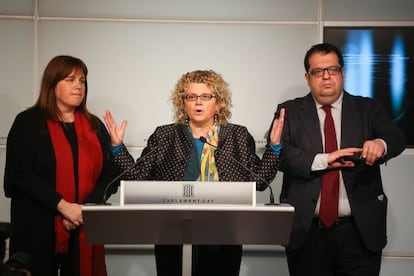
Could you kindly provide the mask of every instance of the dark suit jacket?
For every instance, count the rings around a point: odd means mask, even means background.
[[[405,138],[402,132],[389,118],[386,111],[372,99],[358,96],[354,96],[344,91],[342,107],[341,143],[340,148],[353,147],[362,147],[364,141],[379,138],[383,139],[387,145],[387,152],[383,159],[372,166],[368,166],[359,161],[354,168],[342,169],[343,180],[347,191],[354,220],[362,238],[367,248],[373,251],[378,251],[384,248],[386,244],[386,228],[387,198],[383,190],[380,172],[380,164],[401,153],[405,147]],[[296,249],[302,246],[307,236],[313,217],[321,187],[322,172],[311,172],[311,166],[316,154],[323,152],[322,140],[319,121],[315,103],[310,93],[304,97],[287,101],[279,105],[278,110],[282,107],[286,108],[285,126],[283,136],[282,162],[281,169],[284,173],[280,201],[292,204],[295,208],[293,228],[290,239],[289,247]]]
[[[42,271],[35,267],[36,272],[40,275],[52,275],[45,270],[54,268],[54,235],[54,218],[57,213],[56,207],[62,197],[56,192],[55,182],[56,176],[56,161],[45,118],[38,109],[29,109],[17,115],[9,133],[7,141],[6,162],[4,178],[4,188],[6,196],[11,198],[11,230],[10,253],[25,252],[30,254],[34,264],[42,264]],[[103,170],[99,181],[96,185],[94,192],[88,197],[87,202],[101,201],[105,186],[114,176],[109,136],[104,125],[101,123],[100,131],[97,135],[102,147],[103,159]]]
[[[221,127],[219,135],[218,150],[214,153],[220,181],[257,181],[257,190],[264,190],[276,175],[278,168],[278,158],[274,153],[271,148],[266,148],[262,161],[256,154],[254,140],[245,127],[233,124],[229,124]],[[147,147],[143,151],[141,156],[144,156],[156,147],[155,152],[146,156],[132,172],[126,175],[126,179],[135,180],[149,180],[172,181],[195,180],[196,176],[192,179],[186,173],[189,166],[194,166],[190,161],[198,159],[192,150],[194,146],[192,139],[186,133],[186,126],[175,124],[171,124],[157,127],[154,133],[149,138]],[[124,170],[133,164],[134,160],[125,147],[124,147],[119,154],[115,157],[115,161],[121,170]],[[231,158],[231,157],[236,159],[246,167],[258,174],[262,179],[257,179],[248,171],[244,169]],[[195,168],[199,170],[200,166],[195,164]],[[262,180],[266,180],[265,184]]]

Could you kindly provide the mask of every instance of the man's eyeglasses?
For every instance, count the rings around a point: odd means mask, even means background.
[[[325,73],[325,71],[327,71],[329,75],[336,75],[342,72],[342,68],[338,66],[328,66],[330,67],[320,68],[316,68],[309,71],[309,74],[315,77],[322,77]]]
[[[199,95],[193,94],[187,94],[183,97],[188,101],[192,101],[191,102],[195,101],[199,98],[203,101],[207,102],[208,101],[217,96],[215,96],[211,94],[203,94]]]

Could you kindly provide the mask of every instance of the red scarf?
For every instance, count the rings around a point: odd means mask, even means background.
[[[78,203],[82,203],[85,199],[93,190],[99,178],[102,168],[103,163],[102,150],[97,135],[91,128],[90,124],[82,114],[75,112],[75,130],[77,139],[78,151]],[[68,141],[61,125],[59,122],[48,120],[47,122],[56,160],[56,190],[66,201],[74,203],[76,197],[74,165],[71,145]],[[106,274],[104,245],[90,245],[86,244],[83,226],[79,228],[80,260],[81,276],[97,276],[108,275]],[[60,214],[55,217],[55,253],[60,254],[66,254],[68,250],[70,234],[63,226],[63,218]]]

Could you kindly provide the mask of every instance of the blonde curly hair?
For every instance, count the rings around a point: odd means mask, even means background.
[[[216,114],[216,118],[219,125],[226,125],[231,116],[231,97],[228,85],[223,79],[221,75],[212,70],[195,70],[197,71],[188,72],[182,75],[182,76],[177,83],[171,97],[174,106],[175,116],[175,122],[179,124],[186,124],[188,117],[184,110],[184,98],[186,94],[188,85],[191,83],[204,83],[210,88],[215,96],[218,107],[218,110]]]

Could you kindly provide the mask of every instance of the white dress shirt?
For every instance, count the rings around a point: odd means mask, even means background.
[[[341,171],[339,169],[339,191],[338,214],[339,217],[344,216],[351,216],[351,210]],[[338,148],[340,148],[341,142],[341,120],[342,108],[343,92],[338,100],[331,105],[331,109],[333,120],[334,122]],[[311,167],[312,171],[318,171],[327,169],[329,165],[328,162],[328,153],[321,153],[316,155],[313,162]],[[321,132],[322,140],[323,145],[325,145],[324,128],[325,112],[322,108],[322,105],[315,101],[316,106],[319,119]],[[315,216],[318,216],[319,212],[320,202],[320,193],[319,196],[315,211]]]

